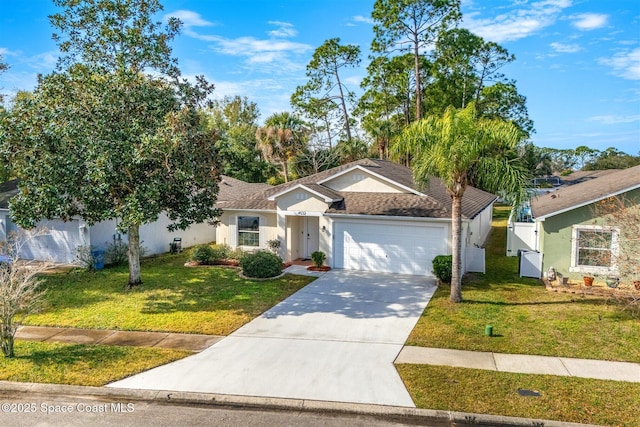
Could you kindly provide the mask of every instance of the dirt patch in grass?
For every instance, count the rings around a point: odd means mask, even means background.
[[[634,409],[640,407],[640,383],[619,382],[544,375],[533,375],[425,365],[397,365],[398,370],[414,401],[419,408],[424,408],[531,418],[614,426],[625,426],[638,425],[638,412]],[[521,396],[519,390],[539,392],[540,396]]]
[[[16,357],[9,359],[0,356],[0,380],[26,382],[66,384],[94,386],[100,386],[182,358],[194,354],[191,352],[166,349],[139,347],[129,347],[86,345],[76,345],[22,341],[18,340],[15,345]]]
[[[530,354],[640,362],[640,322],[627,312],[623,312],[606,298],[596,296],[549,293],[541,281],[518,277],[517,257],[505,257],[507,207],[497,207],[493,230],[486,249],[486,274],[466,275],[463,282],[463,302],[455,305],[449,301],[449,286],[440,286],[407,341],[408,345],[509,353]],[[487,324],[492,324],[495,336],[490,338],[483,335]]]

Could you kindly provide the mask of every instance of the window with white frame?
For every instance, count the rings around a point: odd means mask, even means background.
[[[615,273],[616,269],[615,260],[618,254],[618,231],[616,228],[593,225],[581,225],[573,227],[572,246],[572,258],[570,271],[586,273],[603,274]]]
[[[247,246],[258,247],[260,242],[259,229],[259,217],[255,216],[238,216],[237,220],[238,236],[238,246]]]

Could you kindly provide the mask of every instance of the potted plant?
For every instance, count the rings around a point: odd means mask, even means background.
[[[594,277],[592,276],[583,276],[583,281],[584,285],[588,287],[593,285]]]
[[[619,285],[620,279],[617,277],[607,277],[605,280],[607,287],[614,289],[618,287]]]

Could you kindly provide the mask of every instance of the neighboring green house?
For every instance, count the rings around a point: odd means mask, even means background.
[[[542,254],[541,272],[546,272],[552,267],[563,276],[578,279],[584,275],[617,276],[619,272],[616,263],[620,249],[619,238],[621,234],[621,224],[615,224],[599,216],[595,205],[612,197],[622,198],[634,205],[640,205],[640,166],[617,171],[537,197],[531,200],[531,214],[535,226],[534,230],[537,250]]]

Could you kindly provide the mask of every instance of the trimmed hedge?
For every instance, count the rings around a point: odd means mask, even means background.
[[[260,251],[258,252],[245,254],[240,260],[239,264],[242,269],[243,274],[248,277],[259,278],[265,278],[274,277],[280,275],[282,271],[282,259],[277,255],[267,251]]]
[[[438,255],[433,259],[432,263],[433,267],[433,271],[436,276],[442,282],[447,283],[451,283],[452,273],[452,255]]]

